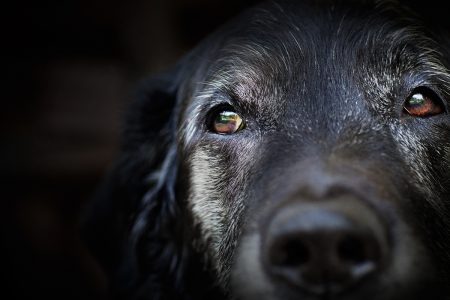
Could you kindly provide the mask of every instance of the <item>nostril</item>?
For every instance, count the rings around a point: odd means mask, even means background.
[[[346,269],[355,280],[359,279],[372,272],[376,267],[380,259],[380,251],[379,245],[370,234],[361,237],[355,236],[346,236],[339,241],[337,247],[337,255],[341,268]]]
[[[368,258],[365,248],[365,244],[361,239],[354,236],[346,236],[338,242],[337,251],[338,257],[340,261],[352,264],[359,264],[365,262]]]
[[[338,294],[361,282],[370,275],[378,273],[385,261],[387,250],[386,237],[382,234],[383,226],[374,215],[372,222],[356,218],[343,212],[317,208],[294,210],[290,208],[285,208],[278,212],[272,220],[265,235],[263,263],[266,270],[277,282],[298,288],[303,291],[315,294]],[[368,216],[372,211],[367,211]]]
[[[271,252],[270,259],[271,263],[278,266],[285,267],[299,267],[304,264],[307,263],[310,258],[310,254],[307,245],[303,241],[295,239],[283,239],[283,241],[279,241]]]

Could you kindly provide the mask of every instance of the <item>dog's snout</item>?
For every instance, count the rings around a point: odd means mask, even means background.
[[[265,253],[264,262],[267,272],[282,282],[311,293],[318,294],[334,294],[342,292],[366,278],[378,272],[387,259],[388,247],[385,232],[381,224],[368,208],[360,205],[357,210],[362,216],[354,216],[338,209],[320,206],[300,205],[287,205],[277,211],[268,226],[264,247]]]

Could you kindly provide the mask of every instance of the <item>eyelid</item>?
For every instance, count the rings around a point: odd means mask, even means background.
[[[215,122],[218,115],[222,112],[230,112],[234,113],[238,116],[241,121],[240,127],[237,131],[231,134],[236,134],[240,131],[245,127],[247,122],[245,116],[246,115],[244,107],[240,106],[246,102],[240,101],[236,97],[232,97],[231,95],[220,92],[216,92],[208,98],[205,97],[205,102],[201,109],[203,117],[202,119],[203,125],[206,131],[213,133],[217,133],[215,130]]]

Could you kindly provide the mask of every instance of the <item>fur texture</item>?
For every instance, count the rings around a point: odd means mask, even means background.
[[[267,274],[261,261],[264,250],[264,227],[272,213],[295,195],[302,199],[323,199],[336,185],[357,196],[388,225],[392,260],[382,273],[363,286],[335,299],[425,299],[450,299],[450,139],[450,84],[448,34],[431,33],[419,17],[396,2],[292,1],[279,1],[262,4],[244,13],[208,38],[181,61],[173,70],[145,82],[127,116],[120,159],[106,179],[86,217],[86,240],[109,276],[111,288],[118,299],[332,299],[311,295],[281,287]],[[416,118],[406,115],[402,105],[416,88],[425,88],[436,94],[445,110],[439,115],[428,118]],[[211,131],[211,116],[219,107],[232,108],[245,120],[245,129],[231,135],[219,135]]]

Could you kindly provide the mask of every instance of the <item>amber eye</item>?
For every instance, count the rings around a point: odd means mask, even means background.
[[[240,130],[244,127],[244,122],[242,118],[236,112],[225,110],[223,110],[216,113],[212,122],[212,131],[216,133],[225,135],[234,133]]]
[[[441,114],[445,112],[445,108],[441,99],[432,91],[428,89],[419,89],[414,92],[406,101],[404,104],[404,112],[409,115],[415,117],[425,118]]]

